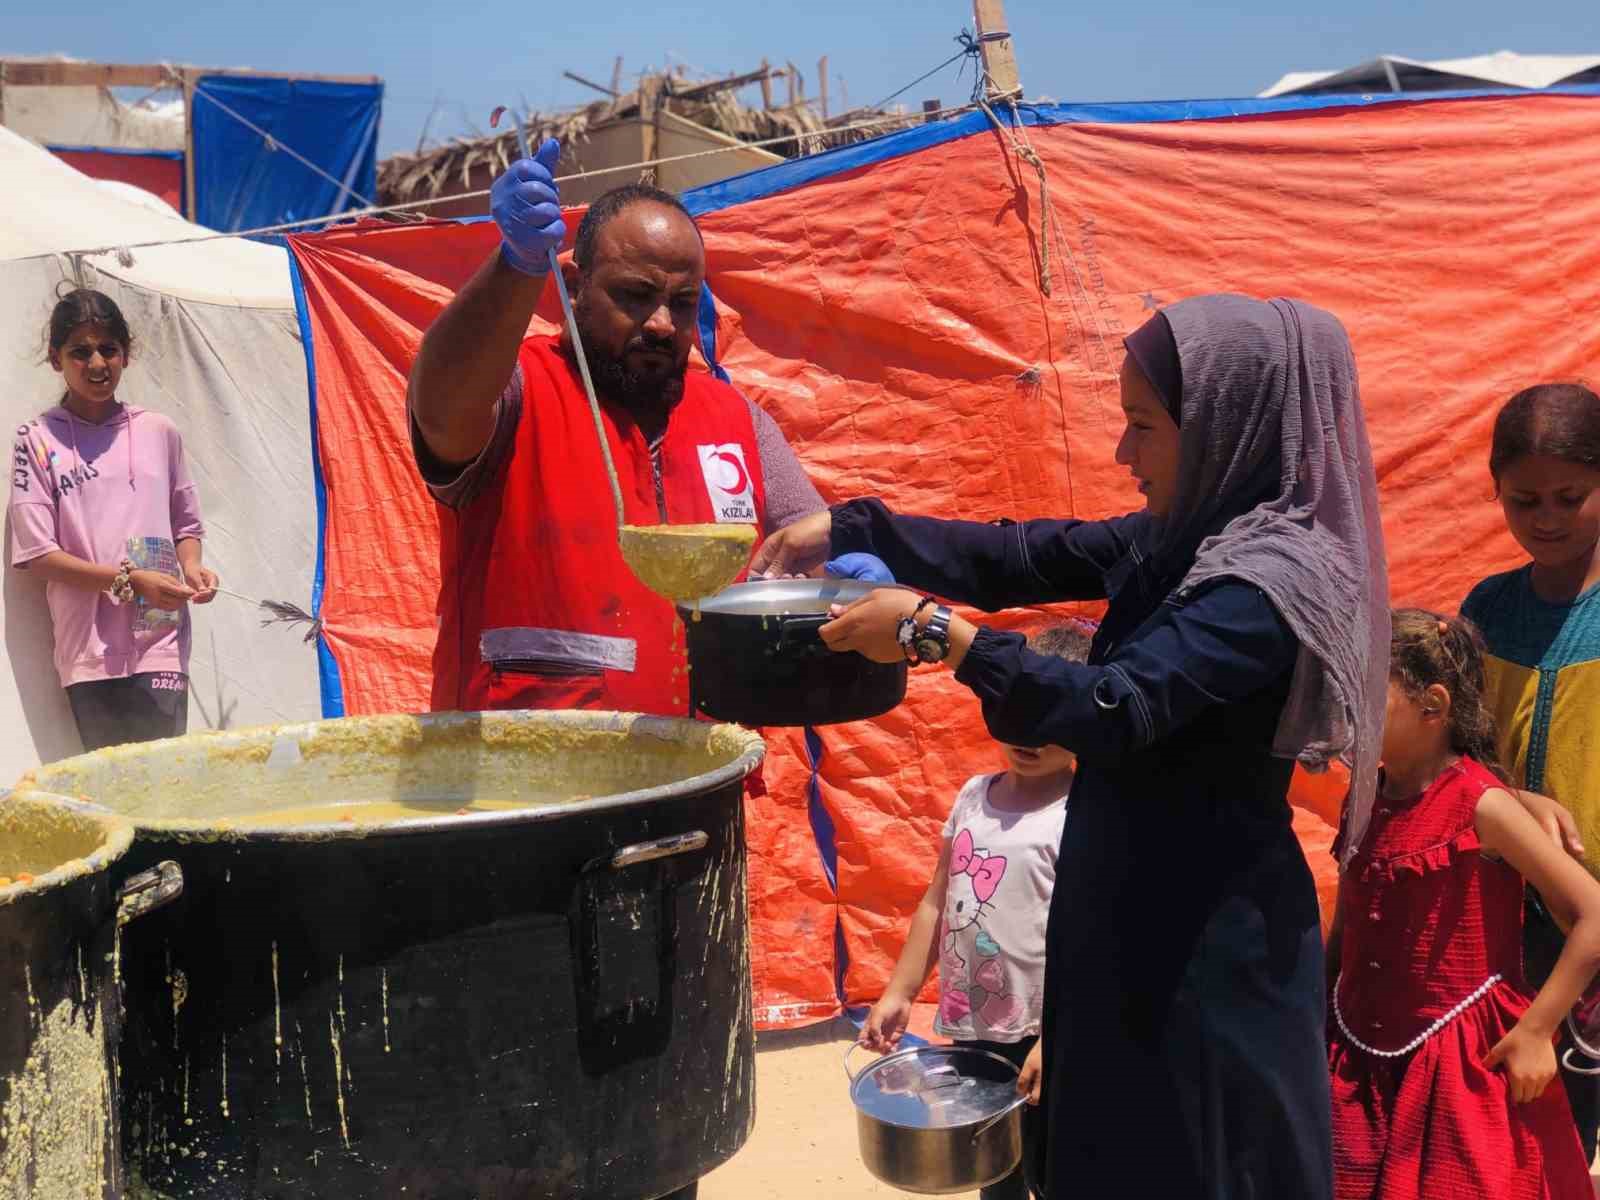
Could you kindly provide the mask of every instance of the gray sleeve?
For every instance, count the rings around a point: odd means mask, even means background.
[[[475,458],[464,465],[456,466],[441,462],[426,445],[412,415],[408,412],[408,422],[413,453],[421,476],[436,500],[447,507],[458,509],[468,504],[497,476],[509,458],[523,405],[522,373],[518,364],[495,406],[495,423],[488,441]]]
[[[776,422],[764,410],[745,397],[751,412],[761,464],[766,496],[765,528],[770,533],[826,506]]]

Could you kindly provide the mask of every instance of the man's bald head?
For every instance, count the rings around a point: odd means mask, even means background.
[[[580,272],[585,275],[592,273],[600,253],[600,236],[605,227],[635,205],[646,204],[668,209],[694,230],[695,238],[699,241],[699,230],[694,218],[675,195],[648,184],[630,184],[605,192],[591,204],[580,223],[575,241],[573,259]]]

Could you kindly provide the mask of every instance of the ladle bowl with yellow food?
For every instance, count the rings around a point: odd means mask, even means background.
[[[711,523],[651,526],[623,525],[619,530],[619,544],[625,563],[650,590],[674,602],[690,602],[716,594],[733,582],[748,564],[756,543],[755,525]]]

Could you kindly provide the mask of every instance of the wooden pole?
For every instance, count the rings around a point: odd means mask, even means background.
[[[173,68],[160,64],[142,65],[0,59],[4,63],[7,83],[17,86],[72,86],[161,88],[169,82]],[[261,71],[244,68],[190,68],[200,74],[247,78],[367,84],[382,83],[381,77],[370,75],[357,76]]]
[[[828,69],[828,57],[824,54],[818,62],[819,96],[821,118],[826,121],[829,115]]]
[[[641,161],[648,162],[658,157],[661,95],[668,77],[647,73],[641,81],[639,92],[642,140],[641,149]],[[646,168],[652,179],[656,177],[657,168]]]
[[[987,99],[992,100],[1020,95],[1021,87],[1013,42],[1006,21],[1003,0],[974,0],[974,16],[982,60],[988,78]]]
[[[803,81],[793,63],[788,61],[787,65],[788,85],[788,105],[791,109],[796,106],[803,94]]]
[[[942,101],[937,98],[923,100],[922,108],[924,123],[931,123],[939,119],[934,115],[942,109]]]
[[[761,63],[762,76],[760,83],[764,110],[770,112],[773,107],[772,86],[770,62],[764,57]]]
[[[621,82],[622,78],[623,56],[619,55],[615,58],[611,81],[611,90],[614,95],[620,95]]]
[[[607,95],[613,98],[617,97],[619,93],[615,88],[608,88],[603,85],[594,82],[570,70],[563,71],[563,76],[584,86]]]
[[[182,88],[185,114],[184,193],[185,204],[183,216],[192,223],[199,223],[196,202],[195,144],[194,131],[195,95],[195,72],[186,69],[181,72]]]
[[[0,127],[5,126],[5,105],[4,101],[7,63],[0,61]]]

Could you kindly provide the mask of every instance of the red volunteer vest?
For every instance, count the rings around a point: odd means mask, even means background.
[[[629,570],[618,550],[615,515],[591,413],[579,376],[567,363],[555,338],[529,338],[520,349],[524,402],[510,458],[496,481],[460,510],[443,512],[441,527],[442,592],[432,700],[434,710],[582,708],[687,716],[690,707],[684,641],[672,604],[647,589]],[[764,535],[765,493],[753,421],[747,403],[736,391],[704,371],[688,370],[682,399],[672,411],[660,452],[667,523],[754,522]],[[629,525],[661,522],[648,442],[626,413],[602,403],[602,414]]]

